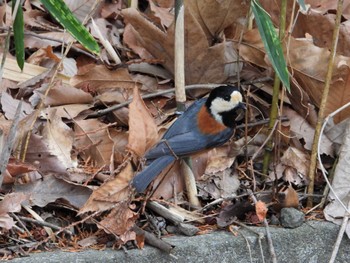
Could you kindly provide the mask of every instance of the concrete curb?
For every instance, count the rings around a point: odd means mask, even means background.
[[[97,262],[112,263],[116,262],[120,263],[139,262],[151,263],[158,262],[194,262],[198,263],[207,262],[233,262],[237,263],[256,262],[262,262],[262,257],[260,251],[257,235],[247,230],[240,230],[237,237],[228,232],[220,231],[205,235],[190,237],[179,236],[167,238],[164,240],[176,246],[172,253],[177,259],[166,254],[154,248],[147,246],[142,250],[131,250],[127,253],[113,250],[97,251],[90,250],[72,253],[59,251],[31,254],[30,257],[19,258],[9,261],[12,263],[44,263]],[[270,227],[272,237],[277,257],[277,262],[295,263],[299,262],[318,263],[328,262],[338,233],[339,227],[329,222],[324,222],[310,221],[305,223],[301,227],[294,229],[287,229],[274,227]],[[344,237],[338,254],[336,262],[346,263],[350,262],[350,240],[346,237]],[[265,262],[271,262],[265,237],[262,241],[262,245]],[[264,228],[253,227],[254,231],[261,233],[266,233]],[[248,241],[251,253],[252,261],[250,261],[249,251],[247,243]]]

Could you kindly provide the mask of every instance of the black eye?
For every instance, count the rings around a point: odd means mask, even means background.
[[[227,95],[225,97],[224,95],[224,100],[229,101],[230,101],[231,97],[232,96]]]

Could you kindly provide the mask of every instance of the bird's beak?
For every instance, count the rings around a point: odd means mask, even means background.
[[[236,107],[241,109],[243,110],[246,110],[246,107],[244,103],[243,102],[239,102],[238,106]]]

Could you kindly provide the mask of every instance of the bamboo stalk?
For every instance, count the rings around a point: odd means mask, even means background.
[[[274,79],[273,94],[271,106],[270,117],[269,115],[270,120],[268,130],[268,134],[273,131],[272,130],[274,126],[275,128],[275,122],[277,121],[278,113],[278,102],[280,91],[280,86],[281,82],[276,73]],[[287,1],[285,0],[281,0],[281,11],[280,18],[279,39],[282,41],[284,37],[285,33],[286,21]],[[270,162],[272,150],[274,146],[274,138],[271,138],[267,144],[265,150],[263,162],[263,174],[267,174]]]
[[[177,111],[181,112],[185,111],[185,103],[186,99],[185,86],[185,53],[184,22],[184,5],[183,0],[176,0],[175,3],[175,49],[174,47],[175,53],[175,92],[177,107]],[[185,177],[185,184],[189,201],[193,206],[199,207],[200,203],[197,194],[197,189],[195,183],[195,179],[192,171],[191,162],[188,156],[182,159],[185,161],[181,163],[184,179]]]

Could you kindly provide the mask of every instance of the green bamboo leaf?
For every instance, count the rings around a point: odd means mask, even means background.
[[[252,9],[254,14],[257,26],[266,50],[268,56],[270,60],[275,71],[285,87],[290,93],[290,84],[288,72],[280,40],[278,36],[271,20],[269,16],[266,12],[261,6],[258,0],[251,1],[252,5]]]
[[[86,48],[92,52],[97,54],[101,51],[96,41],[86,29],[77,19],[72,13],[63,0],[40,0],[44,6],[57,21],[78,41]]]
[[[306,12],[307,10],[307,6],[306,8],[305,1],[303,0],[297,0],[298,3],[302,10],[302,11]]]
[[[15,51],[17,63],[20,69],[23,70],[25,57],[24,46],[24,25],[23,10],[21,5],[20,3],[17,12],[16,17],[13,24],[14,39]],[[12,3],[12,13],[14,9],[16,2],[21,0],[13,0]]]

